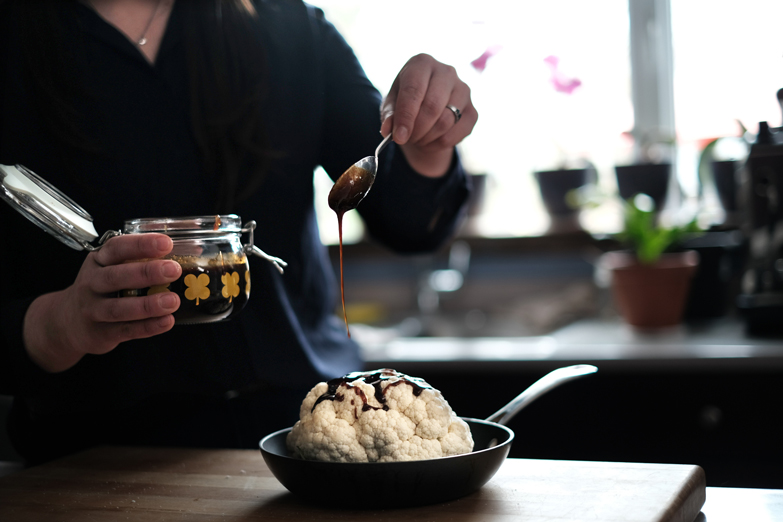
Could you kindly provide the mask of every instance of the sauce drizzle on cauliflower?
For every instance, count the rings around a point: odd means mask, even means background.
[[[411,385],[414,396],[418,397],[424,389],[433,389],[423,379],[409,376],[390,369],[382,369],[372,372],[355,372],[327,381],[328,390],[318,398],[313,406],[313,411],[319,403],[325,400],[335,400],[340,401],[344,400],[344,395],[338,393],[338,389],[343,386],[353,391],[363,399],[363,412],[372,409],[378,409],[368,404],[368,400],[362,389],[352,383],[359,380],[374,387],[374,396],[377,402],[383,405],[381,409],[388,410],[386,403],[385,392],[390,386],[395,386],[405,383]],[[386,387],[381,386],[386,381]]]
[[[379,462],[427,459],[472,452],[473,442],[468,425],[454,413],[440,392],[421,379],[403,374],[391,369],[382,369],[370,372],[355,372],[339,378],[317,384],[306,396],[300,408],[300,418],[287,437],[287,447],[294,456],[304,459],[338,462]]]

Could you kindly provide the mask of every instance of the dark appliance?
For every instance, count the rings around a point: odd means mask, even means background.
[[[744,231],[748,241],[748,262],[742,278],[741,291],[737,298],[737,305],[745,318],[749,334],[770,335],[783,334],[783,128],[771,128],[767,122],[760,122],[757,139],[750,150],[743,174],[743,196],[745,200],[745,216]]]

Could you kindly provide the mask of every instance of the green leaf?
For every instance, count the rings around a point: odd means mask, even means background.
[[[713,185],[713,178],[711,174],[711,164],[713,159],[713,151],[719,140],[719,137],[709,142],[702,150],[700,154],[698,163],[699,191],[699,197],[703,194],[706,187]]]
[[[664,227],[658,226],[654,209],[648,210],[642,210],[634,203],[636,196],[624,202],[624,230],[617,235],[618,239],[629,246],[634,252],[638,260],[644,264],[654,264],[664,252],[678,242],[682,241],[685,237],[699,233],[700,229],[695,218],[684,226]]]

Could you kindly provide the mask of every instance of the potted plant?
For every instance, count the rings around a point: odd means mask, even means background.
[[[543,205],[550,219],[550,224],[546,234],[584,233],[579,218],[580,208],[572,204],[573,194],[587,185],[596,184],[597,174],[595,167],[582,149],[584,142],[583,133],[572,124],[574,104],[581,104],[579,94],[582,83],[580,79],[565,72],[561,65],[559,56],[549,55],[544,60],[544,64],[548,71],[548,82],[552,89],[547,97],[538,101],[542,103],[551,103],[549,121],[554,125],[551,129],[551,147],[540,147],[537,153],[540,163],[532,172],[538,184]]]
[[[740,227],[740,176],[743,161],[748,157],[750,141],[748,129],[737,119],[738,126],[740,131],[738,136],[728,136],[709,139],[704,141],[700,153],[698,162],[699,196],[703,201],[709,194],[713,190],[725,214],[721,223],[715,223],[723,229],[735,229]]]
[[[692,250],[675,251],[679,242],[698,233],[699,229],[695,219],[684,225],[663,226],[657,222],[651,198],[643,193],[624,201],[624,228],[616,237],[629,249],[607,252],[602,258],[602,266],[610,271],[612,295],[617,309],[627,323],[638,328],[659,328],[677,325],[682,321],[691,281],[699,262],[698,253]]]
[[[573,202],[575,193],[586,186],[595,184],[597,179],[596,168],[590,163],[585,161],[585,165],[577,168],[568,168],[565,164],[553,170],[538,170],[533,173],[538,183],[543,204],[550,218],[549,234],[577,232],[582,230],[579,220],[580,206]]]
[[[671,162],[667,160],[668,153],[675,143],[675,139],[654,131],[643,133],[634,130],[623,134],[633,142],[634,159],[631,163],[624,165],[616,165],[615,170],[620,197],[625,201],[640,193],[645,194],[652,198],[657,209],[663,209],[669,188],[671,173]]]

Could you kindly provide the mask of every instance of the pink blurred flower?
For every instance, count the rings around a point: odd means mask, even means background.
[[[575,89],[580,86],[582,82],[577,78],[567,76],[558,69],[559,59],[555,56],[550,55],[543,60],[549,66],[551,74],[550,77],[550,81],[557,92],[560,92],[571,95]]]
[[[488,60],[502,49],[502,46],[498,45],[494,45],[489,47],[483,54],[471,62],[471,65],[480,73],[484,71],[487,65]]]

